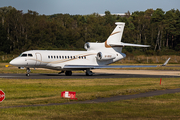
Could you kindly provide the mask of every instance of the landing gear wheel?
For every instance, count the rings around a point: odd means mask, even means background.
[[[91,70],[90,72],[90,69],[87,69],[86,72],[86,76],[92,76],[94,74]]]
[[[30,77],[28,76],[30,76],[30,71],[31,73],[30,68],[27,68],[27,72],[26,76]]]
[[[25,75],[29,77],[31,75],[29,73]]]
[[[67,76],[71,76],[72,75],[72,71],[66,71],[65,74]]]

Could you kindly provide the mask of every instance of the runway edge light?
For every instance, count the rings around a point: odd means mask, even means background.
[[[68,91],[64,91],[62,92],[61,93],[61,97],[64,98],[72,99],[77,100],[76,96],[76,92]]]

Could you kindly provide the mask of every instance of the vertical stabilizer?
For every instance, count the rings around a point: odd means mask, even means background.
[[[114,44],[121,43],[121,41],[122,37],[125,24],[126,23],[121,22],[117,22],[114,24],[118,25],[116,27],[108,38],[106,42],[105,41],[106,46],[110,46],[108,45],[112,43]]]

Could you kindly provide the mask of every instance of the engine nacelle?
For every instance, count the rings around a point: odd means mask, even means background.
[[[100,60],[110,60],[115,58],[116,56],[115,55],[110,53],[106,53],[98,52],[97,55],[97,59]]]
[[[88,42],[84,44],[84,47],[86,50],[90,49],[90,42],[89,44]]]
[[[87,51],[94,50],[96,51],[99,50],[105,49],[105,44],[103,43],[99,43],[87,42],[89,43],[85,43],[84,47]]]

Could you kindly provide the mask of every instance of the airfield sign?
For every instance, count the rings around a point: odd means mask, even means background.
[[[5,98],[5,94],[1,89],[0,91],[0,102],[2,102]]]
[[[61,97],[66,98],[73,99],[77,100],[76,96],[76,92],[68,91],[64,91],[62,92],[61,93]]]

